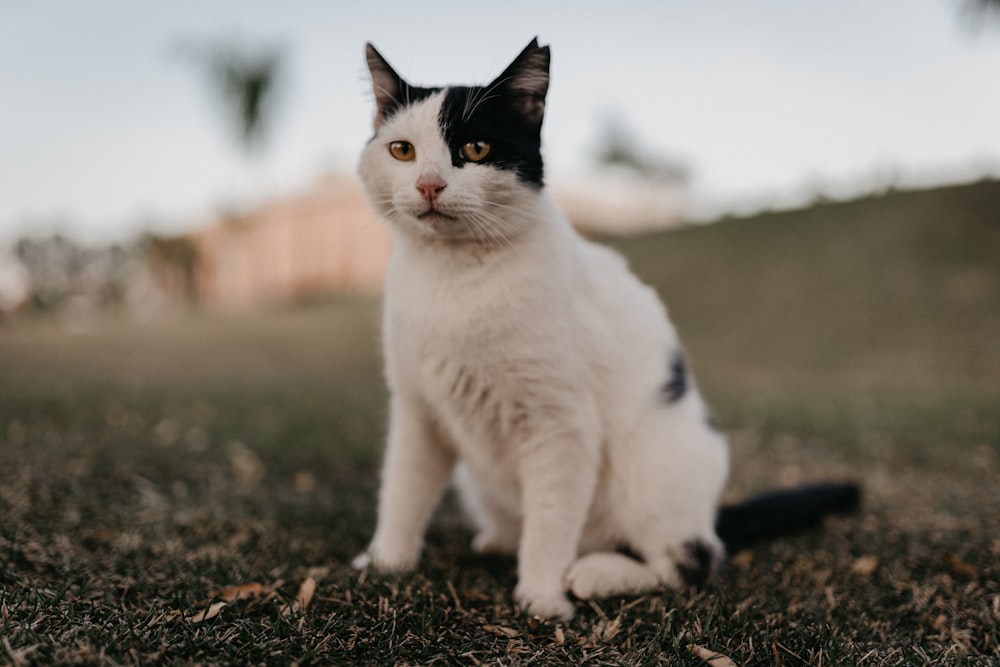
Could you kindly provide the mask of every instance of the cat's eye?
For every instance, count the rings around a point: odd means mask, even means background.
[[[404,141],[394,141],[388,144],[390,153],[395,159],[402,161],[412,161],[415,157],[415,148],[411,143]]]
[[[462,147],[462,154],[469,162],[479,162],[486,158],[490,151],[491,147],[489,143],[484,141],[467,142]]]

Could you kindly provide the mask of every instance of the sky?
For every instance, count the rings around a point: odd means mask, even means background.
[[[1000,24],[976,32],[960,21],[959,0],[758,0],[549,2],[513,0],[504,2],[334,2],[315,0],[176,0],[160,3],[113,0],[22,2],[0,0],[0,240],[58,229],[85,239],[123,240],[147,227],[164,234],[189,229],[213,214],[300,189],[331,171],[353,171],[358,153],[371,134],[373,104],[363,57],[364,42],[372,40],[401,75],[414,84],[480,83],[493,79],[533,36],[552,46],[552,72],[542,143],[550,182],[568,183],[591,170],[601,122],[613,117],[630,129],[644,150],[683,162],[692,174],[687,210],[697,217],[804,201],[818,192],[843,196],[887,183],[922,185],[1000,174]],[[222,43],[282,48],[286,54],[284,78],[267,142],[251,155],[241,149],[204,73],[189,55],[190,47]]]

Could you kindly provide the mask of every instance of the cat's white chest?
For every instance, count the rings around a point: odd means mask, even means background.
[[[526,408],[518,394],[518,380],[531,363],[521,328],[517,324],[517,308],[504,302],[487,283],[480,284],[478,276],[468,275],[452,281],[440,281],[439,277],[422,275],[418,267],[406,266],[395,276],[391,300],[387,302],[385,339],[389,378],[395,390],[416,396],[465,455],[479,456],[485,449],[491,458],[499,455],[495,451],[515,430]]]

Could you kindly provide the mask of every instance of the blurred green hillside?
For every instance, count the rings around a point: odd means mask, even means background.
[[[630,258],[634,269],[661,292],[712,388],[727,394],[735,382],[737,392],[811,391],[847,394],[886,392],[919,397],[946,391],[1000,393],[1000,181],[923,191],[895,192],[850,202],[820,204],[808,209],[766,214],[622,241],[616,245]]]
[[[894,191],[849,202],[823,202],[806,209],[766,213],[620,241],[615,245],[628,256],[635,271],[661,292],[689,350],[704,391],[725,415],[740,423],[752,412],[773,420],[778,409],[804,412],[798,418],[828,426],[846,413],[868,425],[902,428],[917,438],[931,440],[940,433],[926,424],[942,417],[982,423],[981,412],[1000,414],[1000,219],[1000,181],[915,191]],[[980,424],[997,444],[999,427]]]

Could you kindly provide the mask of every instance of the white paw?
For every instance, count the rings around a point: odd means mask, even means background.
[[[657,575],[650,569],[641,563],[615,553],[596,553],[582,557],[572,564],[565,577],[565,587],[580,599],[602,598],[622,594],[638,592],[657,588],[661,583]]]
[[[575,607],[563,593],[550,594],[536,594],[525,592],[519,586],[515,591],[515,597],[521,610],[528,615],[567,621],[571,619],[575,611]]]
[[[565,583],[567,590],[580,599],[585,600],[597,597],[603,597],[608,586],[603,580],[603,573],[600,568],[594,565],[593,561],[584,558],[576,561],[567,572],[565,579]]]
[[[352,561],[352,566],[354,569],[363,570],[368,568],[371,564],[372,560],[369,552],[365,551],[357,555]]]
[[[352,566],[356,569],[372,569],[379,572],[390,573],[405,573],[415,569],[419,558],[419,551],[415,552],[411,550],[392,550],[380,547],[373,544],[368,549],[357,556],[352,561]]]

